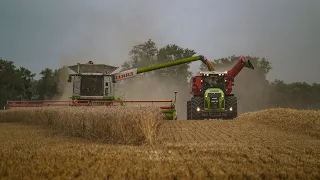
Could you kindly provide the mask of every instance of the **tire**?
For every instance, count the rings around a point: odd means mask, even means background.
[[[187,120],[191,120],[191,101],[187,101]]]
[[[204,98],[202,97],[192,97],[191,101],[188,101],[187,104],[187,119],[190,120],[201,120],[203,119],[201,115],[197,110],[198,106],[200,109],[204,109]]]
[[[233,96],[226,96],[225,99],[225,109],[228,110],[232,107],[232,111],[228,113],[228,117],[226,118],[231,119],[233,119],[237,117],[237,97]]]

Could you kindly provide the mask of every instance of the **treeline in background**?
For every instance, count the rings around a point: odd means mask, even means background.
[[[238,97],[238,108],[240,113],[259,110],[269,108],[279,107],[301,109],[320,109],[320,84],[308,84],[305,82],[300,82],[286,83],[281,80],[276,80],[269,82],[266,77],[272,68],[271,64],[265,57],[253,57],[249,56],[249,58],[255,68],[254,70],[244,69],[236,76],[233,89],[233,93]],[[60,77],[61,69],[52,69],[48,68],[41,70],[39,79],[35,79],[36,74],[23,67],[16,67],[13,61],[0,59],[0,108],[3,108],[8,100],[36,100],[53,99],[62,95],[61,81]],[[185,110],[186,101],[191,98],[190,91],[190,86],[188,81],[192,74],[188,69],[190,64],[184,64],[150,72],[143,74],[131,79],[126,80],[121,86],[126,90],[123,95],[127,99],[172,99],[174,91],[178,91],[178,97],[177,102],[178,112],[184,114]],[[190,57],[196,55],[196,51],[191,49],[179,47],[178,45],[170,44],[163,47],[158,47],[151,39],[141,44],[135,45],[129,53],[131,58],[120,67],[123,70],[134,68],[146,67],[152,65]],[[212,61],[217,71],[229,70],[238,60],[240,56],[231,56]],[[202,65],[199,70],[206,70],[206,66]]]

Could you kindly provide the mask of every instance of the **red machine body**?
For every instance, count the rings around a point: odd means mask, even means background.
[[[237,75],[243,68],[243,67],[247,67],[251,69],[255,69],[254,68],[250,61],[245,57],[241,57],[231,70],[223,72],[224,73],[218,72],[216,72],[218,74],[223,74],[224,77],[225,75],[225,94],[227,95],[231,94],[233,85],[234,79]],[[203,95],[204,91],[205,91],[202,87],[204,75],[200,73],[200,75],[192,77],[190,83],[191,87],[191,91],[190,93],[195,96],[199,96]],[[214,72],[215,74],[214,68],[214,69],[210,71],[211,73]],[[212,63],[210,66],[211,67],[213,67]]]
[[[190,85],[191,83],[191,91],[190,93],[195,96],[200,95],[202,94],[201,89],[202,91],[202,76],[194,76],[196,77],[192,77],[191,80]]]

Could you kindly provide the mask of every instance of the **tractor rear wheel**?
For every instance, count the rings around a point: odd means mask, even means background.
[[[200,111],[199,113],[197,110],[199,107],[202,111],[204,108],[204,98],[202,97],[192,97],[191,101],[188,101],[187,104],[187,119],[190,120],[199,120],[203,119]]]
[[[226,96],[225,99],[225,108],[228,112],[228,114],[227,118],[229,119],[233,119],[237,117],[237,97],[233,96]]]

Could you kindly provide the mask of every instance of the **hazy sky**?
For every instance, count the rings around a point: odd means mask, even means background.
[[[160,46],[174,43],[186,48],[192,48],[209,59],[234,55],[250,55],[268,58],[274,67],[267,78],[271,80],[277,78],[288,82],[297,81],[315,82],[320,83],[320,74],[317,70],[320,66],[320,59],[318,54],[320,50],[320,0],[197,0],[100,0],[0,0],[0,57],[13,61],[19,66],[24,66],[37,73],[44,67],[57,68],[67,63],[86,62],[90,60],[97,62],[118,66],[127,60],[130,48],[135,44],[144,42],[151,38]],[[196,72],[200,63],[192,63],[192,71]]]

